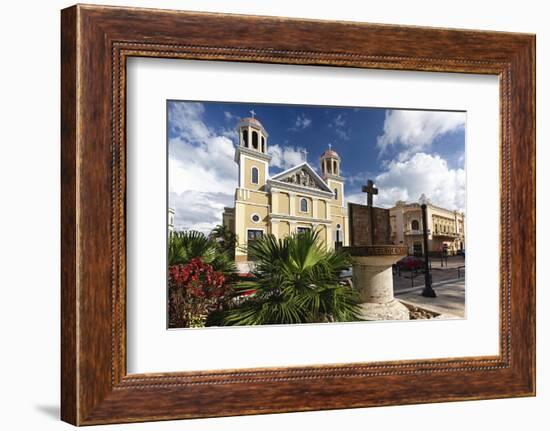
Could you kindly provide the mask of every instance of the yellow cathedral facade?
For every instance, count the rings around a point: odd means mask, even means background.
[[[329,147],[320,157],[320,176],[306,161],[273,176],[268,175],[271,157],[268,153],[268,134],[252,111],[252,117],[242,118],[237,127],[239,138],[235,153],[235,162],[238,166],[238,186],[235,191],[234,207],[224,209],[222,224],[236,234],[237,240],[235,259],[237,263],[248,262],[247,245],[269,233],[279,238],[314,228],[320,232],[320,239],[327,248],[332,249],[337,242],[348,246],[349,231],[347,209],[344,202],[344,179],[340,174],[341,159],[337,153]]]

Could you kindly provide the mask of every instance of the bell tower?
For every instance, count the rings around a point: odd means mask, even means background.
[[[328,148],[321,156],[320,160],[321,176],[328,186],[333,192],[333,197],[330,203],[330,211],[333,224],[332,223],[333,240],[335,244],[348,245],[348,220],[347,211],[345,207],[344,190],[345,179],[341,175],[340,165],[341,159],[337,152],[332,149],[332,145],[328,144]]]
[[[239,146],[245,148],[259,152],[263,154],[267,154],[267,142],[268,134],[260,122],[256,119],[254,110],[250,110],[252,117],[243,118],[239,123],[237,128],[239,135]]]
[[[322,175],[325,180],[330,176],[340,176],[340,158],[338,154],[332,148],[332,144],[328,143],[329,149],[324,152],[321,157],[321,171]]]
[[[337,152],[332,149],[332,145],[328,144],[329,148],[321,155],[320,164],[321,162],[321,173],[322,177],[334,193],[332,204],[339,206],[344,206],[344,179],[340,174],[340,165],[341,159]]]
[[[268,155],[267,148],[268,133],[258,119],[255,117],[256,113],[251,109],[251,117],[244,118],[237,124],[237,130],[239,137],[238,144],[235,154],[235,161],[239,167],[239,188],[243,189],[259,191],[264,191],[268,175],[268,167],[271,156]]]
[[[235,151],[235,161],[238,166],[238,186],[235,192],[234,225],[234,230],[237,237],[237,242],[235,248],[235,259],[237,263],[249,261],[247,246],[271,231],[270,230],[269,211],[270,205],[270,196],[267,189],[267,182],[269,175],[268,170],[271,157],[268,153],[267,143],[268,133],[258,119],[255,117],[256,113],[252,109],[251,116],[241,119],[237,125],[238,141]]]

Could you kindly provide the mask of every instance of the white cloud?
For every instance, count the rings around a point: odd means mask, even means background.
[[[457,164],[460,165],[464,165],[465,161],[465,155],[463,151],[458,157],[457,160]]]
[[[373,173],[366,171],[357,172],[354,174],[349,174],[346,170],[342,169],[341,172],[342,176],[345,177],[346,183],[347,184],[352,187],[357,186],[361,186],[366,183],[369,178],[373,179]]]
[[[201,103],[171,103],[169,111],[169,122],[172,135],[178,135],[169,139],[169,206],[175,209],[175,224],[177,228],[193,229],[207,232],[222,220],[223,207],[232,205],[234,192],[237,185],[237,167],[233,160],[234,150],[232,140],[208,127],[203,120],[204,108]]]
[[[234,128],[222,128],[219,133],[223,136],[231,140],[232,142],[237,143],[239,138],[238,131]]]
[[[233,193],[237,184],[237,171],[236,164],[234,170],[227,169],[227,172],[219,171],[215,169],[210,169],[206,166],[208,153],[198,150],[192,150],[187,152],[190,160],[186,161],[169,156],[169,192],[180,193],[192,191],[203,192],[220,192],[229,194]],[[233,175],[225,175],[228,173],[233,173]]]
[[[305,149],[301,147],[283,146],[282,147],[276,144],[268,146],[268,153],[272,158],[269,166],[280,168],[284,170],[288,169],[301,163],[305,161]]]
[[[209,130],[202,120],[202,116],[204,113],[204,104],[199,103],[178,102],[169,104],[169,110],[168,114],[171,130],[192,143],[201,142],[208,138],[210,134]]]
[[[346,125],[346,121],[342,114],[339,114],[333,119],[332,124],[336,127],[343,127]]]
[[[350,131],[345,129],[346,125],[347,125],[347,121],[343,114],[339,114],[329,123],[329,127],[333,129],[337,136],[342,140],[350,140]]]
[[[444,134],[463,128],[465,124],[465,112],[419,111],[394,110],[387,110],[383,127],[384,133],[377,138],[377,146],[382,156],[389,146],[400,146],[403,150],[398,159],[402,161],[414,153],[429,148],[433,141],[438,137]]]
[[[289,129],[295,131],[303,130],[311,126],[312,122],[311,118],[306,117],[304,113],[298,115],[293,126]]]
[[[342,129],[335,129],[335,132],[338,137],[342,140],[349,140],[350,138],[350,136],[349,131],[346,131]]]
[[[233,121],[238,120],[241,118],[238,116],[233,114],[229,111],[224,111],[224,117],[226,121]]]
[[[170,206],[176,210],[174,225],[176,230],[197,230],[208,234],[216,225],[221,224],[221,216],[225,206],[233,206],[233,194],[229,194],[192,191],[187,191],[183,193],[170,192],[169,196]]]
[[[464,169],[450,169],[446,161],[439,156],[422,153],[417,153],[409,160],[404,162],[394,161],[390,163],[387,171],[375,177],[375,183],[379,190],[379,194],[375,198],[376,206],[388,207],[393,206],[398,199],[410,202],[417,201],[422,193],[426,194],[433,204],[452,210],[456,209],[464,211],[465,207],[465,198],[466,178]],[[358,194],[348,198],[363,199]]]

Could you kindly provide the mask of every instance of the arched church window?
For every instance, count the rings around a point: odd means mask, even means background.
[[[262,136],[261,139],[261,150],[264,154],[265,152],[265,137]]]
[[[337,168],[337,162],[335,159],[333,162],[333,173],[336,175],[338,175]]]
[[[249,147],[248,138],[248,132],[246,129],[242,131],[242,140],[244,144],[245,147]]]
[[[255,184],[258,184],[259,182],[259,172],[257,168],[253,166],[251,174],[252,177],[251,182]]]
[[[411,226],[412,230],[419,230],[419,224],[418,220],[413,220],[411,224]]]
[[[338,200],[338,190],[336,187],[334,190],[334,199],[337,200]]]
[[[255,131],[253,131],[252,134],[252,144],[253,148],[257,150],[258,148],[258,133]]]
[[[303,198],[302,198],[300,202],[300,211],[303,212],[308,212],[308,203],[307,199]]]

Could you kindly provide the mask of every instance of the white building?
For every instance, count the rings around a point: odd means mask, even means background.
[[[450,210],[427,203],[428,252],[435,252],[447,251],[448,255],[454,255],[457,251],[465,249],[465,214],[455,210]],[[423,254],[423,230],[421,205],[417,203],[406,203],[399,200],[390,210],[391,241],[397,245],[406,245],[409,249],[409,254]]]
[[[168,208],[168,229],[169,237],[174,231],[174,226],[175,210],[172,208]]]

